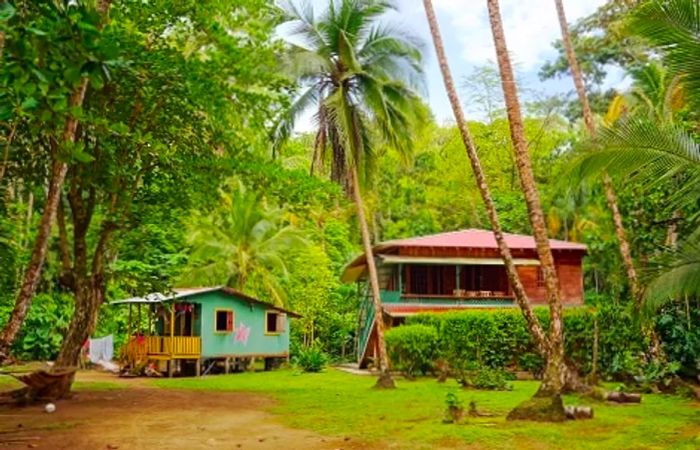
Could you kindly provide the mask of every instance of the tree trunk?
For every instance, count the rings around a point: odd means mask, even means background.
[[[566,367],[564,356],[562,315],[562,307],[557,274],[549,242],[544,215],[532,170],[516,86],[506,43],[499,7],[498,0],[487,0],[490,23],[494,41],[513,147],[515,159],[534,237],[544,279],[551,319],[548,342],[547,360],[543,380],[537,395],[545,396],[560,395],[566,383]]]
[[[505,240],[498,216],[473,139],[469,131],[457,93],[448,63],[437,20],[434,11],[431,0],[424,0],[424,6],[444,83],[460,134],[475,177],[476,183],[486,209],[488,218],[502,258],[504,262],[508,278],[516,300],[526,320],[530,332],[541,355],[545,356],[547,349],[547,339],[540,323],[532,309],[517,271],[511,254]]]
[[[50,184],[44,209],[29,264],[25,273],[21,288],[16,298],[15,306],[7,323],[0,336],[0,364],[9,358],[9,350],[16,337],[28,311],[39,281],[45,260],[52,223],[56,214],[61,191],[68,167],[66,163],[61,161],[56,154],[52,164]],[[77,88],[73,91],[69,100],[70,109],[82,107],[89,82],[88,78],[84,77]],[[75,142],[76,132],[78,121],[76,117],[69,115],[64,126],[61,142],[65,144]],[[112,0],[97,0],[97,12],[106,17]]]
[[[35,291],[40,280],[41,274],[47,251],[48,243],[51,233],[51,227],[55,215],[61,188],[68,168],[65,163],[55,160],[52,165],[52,172],[48,196],[41,219],[28,266],[26,270],[20,290],[16,298],[15,305],[9,318],[0,336],[0,364],[9,358],[10,349],[25,319]]]
[[[615,232],[619,245],[619,249],[630,287],[631,294],[638,309],[641,301],[641,292],[637,275],[619,208],[615,191],[610,178],[606,172],[603,176],[603,182],[607,203],[612,215]],[[594,119],[587,96],[581,70],[571,41],[563,3],[563,0],[555,0],[558,18],[562,36],[562,40],[569,64],[574,83],[582,108],[584,122],[591,137],[596,137],[596,128]]]
[[[384,326],[383,315],[377,270],[375,264],[370,234],[364,209],[364,204],[361,195],[356,163],[351,169],[349,175],[352,187],[353,198],[356,205],[363,245],[367,263],[369,280],[374,309],[377,339],[379,350],[379,369],[380,373],[377,382],[376,387],[383,388],[394,388],[395,385],[389,370],[389,361],[384,338]]]

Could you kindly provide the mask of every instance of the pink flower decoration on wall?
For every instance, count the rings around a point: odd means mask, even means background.
[[[236,331],[234,338],[235,342],[240,342],[244,344],[242,345],[247,345],[248,340],[250,333],[251,328],[242,323],[240,323]]]

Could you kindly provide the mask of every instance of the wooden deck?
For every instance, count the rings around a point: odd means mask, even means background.
[[[201,337],[197,336],[175,336],[171,337],[155,336],[141,336],[130,338],[123,350],[124,355],[129,363],[134,364],[138,361],[153,360],[199,359],[201,355]]]

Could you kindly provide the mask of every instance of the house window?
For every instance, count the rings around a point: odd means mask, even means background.
[[[225,310],[221,309],[215,311],[215,331],[218,333],[228,333],[233,331],[234,327],[234,316],[232,310]]]
[[[274,311],[266,311],[265,330],[265,334],[279,334],[284,331],[286,318],[286,314],[281,313]]]

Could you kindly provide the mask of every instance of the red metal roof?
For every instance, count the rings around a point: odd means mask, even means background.
[[[397,246],[426,247],[456,247],[477,248],[498,249],[497,244],[492,231],[488,230],[470,229],[442,233],[431,235],[383,242],[378,245],[382,247]],[[533,236],[504,233],[505,239],[507,244],[510,249],[536,249],[535,242]],[[553,250],[576,250],[585,251],[588,247],[584,244],[565,241],[550,239],[550,245]]]

